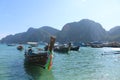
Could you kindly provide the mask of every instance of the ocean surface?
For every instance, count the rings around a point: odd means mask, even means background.
[[[25,65],[24,60],[24,49],[23,51],[19,51],[16,49],[17,45],[15,46],[8,46],[4,44],[1,44],[0,47],[0,80],[120,80],[120,48],[97,48],[85,47],[81,47],[79,51],[72,51],[67,54],[59,53],[54,52],[54,56],[53,65],[52,69],[50,71],[43,69],[38,66],[29,66]]]

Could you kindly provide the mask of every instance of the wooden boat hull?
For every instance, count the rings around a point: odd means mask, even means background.
[[[51,36],[50,41],[47,51],[44,50],[44,51],[41,51],[36,48],[32,49],[32,47],[28,47],[28,50],[25,50],[25,62],[27,62],[28,64],[32,64],[32,65],[40,65],[42,67],[46,69],[50,70],[52,66],[52,50],[54,46],[54,43],[55,43],[55,38],[53,36]],[[35,49],[37,49],[37,51]],[[35,50],[35,51],[34,51]]]
[[[42,67],[46,67],[45,66],[49,57],[49,55],[46,51],[46,53],[42,53],[34,54],[35,53],[31,54],[33,55],[25,54],[25,61],[30,64],[39,65]]]
[[[54,51],[57,52],[64,53],[68,53],[69,49],[64,47],[62,48],[54,48]]]
[[[79,50],[79,46],[74,46],[76,47],[71,47],[70,50],[74,51],[78,51]]]

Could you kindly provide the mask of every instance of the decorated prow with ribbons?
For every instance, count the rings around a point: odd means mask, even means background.
[[[52,51],[54,46],[55,41],[55,37],[51,37],[50,42],[48,46],[48,50],[49,56],[47,63],[45,67],[46,69],[50,70],[52,66],[53,53]]]

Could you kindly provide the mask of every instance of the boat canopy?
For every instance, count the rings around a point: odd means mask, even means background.
[[[38,43],[36,42],[28,42],[26,43],[32,46],[30,47],[34,47],[38,46]]]

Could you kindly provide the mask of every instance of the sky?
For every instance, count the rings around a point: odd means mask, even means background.
[[[74,22],[76,21],[77,22],[83,19],[89,19],[94,21],[100,23],[105,30],[107,30],[107,31],[116,26],[120,26],[120,0],[0,0],[0,39],[6,36],[6,35],[19,33],[27,31],[28,28],[31,27],[35,28],[39,28],[43,26],[50,26],[57,29],[61,30],[63,26],[67,23]]]

